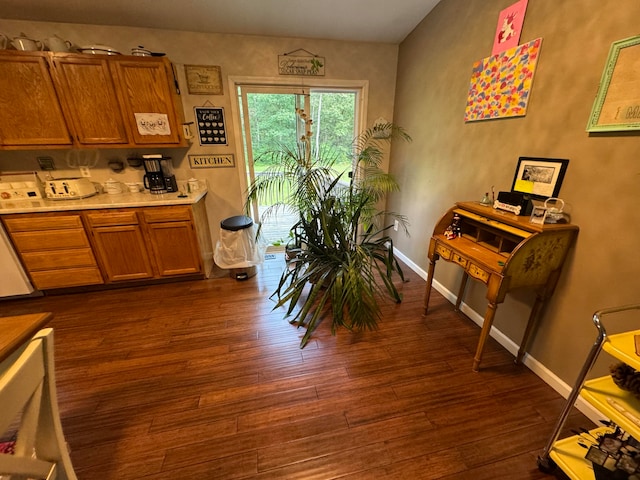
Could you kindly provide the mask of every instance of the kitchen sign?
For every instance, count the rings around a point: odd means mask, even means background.
[[[192,169],[209,168],[235,167],[234,154],[208,155],[210,154],[193,155],[189,154],[189,164]]]
[[[325,58],[311,53],[303,49],[299,49],[294,51],[278,56],[278,71],[280,75],[318,76],[324,76]],[[310,55],[291,55],[291,54],[300,51],[308,53]]]
[[[213,145],[228,145],[224,116],[224,112],[223,108],[217,107],[194,107],[200,145],[204,146]]]
[[[187,80],[187,85],[189,94],[223,95],[223,89],[221,71],[221,66],[185,65],[185,73]]]

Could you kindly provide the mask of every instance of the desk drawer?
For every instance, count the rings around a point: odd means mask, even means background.
[[[455,252],[453,252],[451,256],[451,261],[452,261],[457,264],[464,268],[466,268],[468,261],[466,258]]]
[[[447,247],[439,243],[436,246],[436,252],[439,256],[445,260],[449,260],[451,256],[452,250]]]
[[[473,263],[469,262],[468,272],[470,276],[479,280],[485,283],[487,283],[491,274]]]

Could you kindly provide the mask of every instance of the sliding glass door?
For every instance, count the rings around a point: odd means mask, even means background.
[[[283,146],[295,149],[296,142],[305,132],[305,124],[296,113],[296,109],[301,109],[312,118],[312,141],[316,151],[320,149],[329,149],[340,157],[338,171],[347,171],[351,169],[352,145],[358,123],[357,112],[358,90],[258,86],[244,85],[238,88],[238,96],[242,126],[245,168],[247,185],[268,168],[273,159],[270,153],[281,150]],[[266,241],[273,247],[284,246],[288,240],[290,228],[297,221],[295,211],[288,214],[271,215],[262,225],[262,231]],[[269,205],[268,198],[263,205],[255,204],[252,209],[253,219],[262,219],[262,214]]]

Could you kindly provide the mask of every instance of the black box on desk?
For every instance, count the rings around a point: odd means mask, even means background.
[[[531,214],[533,207],[533,203],[529,195],[519,192],[508,192],[504,191],[502,192],[498,192],[498,196],[496,204],[494,208],[504,209],[515,213],[520,216],[527,216]],[[515,208],[520,207],[519,213],[517,213],[511,208],[503,208],[499,205],[501,204]]]

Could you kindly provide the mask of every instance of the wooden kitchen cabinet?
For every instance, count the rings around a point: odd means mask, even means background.
[[[52,57],[54,72],[53,78],[61,97],[64,110],[73,127],[76,142],[83,145],[129,144],[129,139],[121,106],[119,104],[115,86],[106,56],[98,55],[58,55]]]
[[[85,54],[42,52],[18,52],[5,50],[0,52],[0,149],[22,149],[46,146],[52,148],[86,147],[91,148],[179,147],[189,145],[182,134],[183,111],[171,63],[167,58],[89,55]]]
[[[140,224],[135,209],[125,211],[113,210],[83,212],[89,227],[96,253],[108,283],[114,282],[154,278],[154,272]]]
[[[68,148],[73,144],[65,117],[49,71],[50,66],[47,54],[43,52],[0,51],[0,148],[7,149],[30,147],[64,147]]]
[[[190,208],[186,206],[162,206],[153,207],[101,210],[84,212],[99,262],[102,267],[108,282],[113,282],[168,277],[202,273],[202,267],[198,243]]]
[[[50,213],[46,214],[20,214],[1,217],[2,221],[35,287],[42,290],[48,289],[100,284],[104,282],[86,234],[79,214],[60,213]]]
[[[177,206],[176,207],[148,208],[141,210],[146,224],[151,247],[158,271],[158,275],[162,277],[167,276],[191,274],[196,274],[202,272],[197,238],[191,216],[191,209],[187,207]]]
[[[142,146],[153,145],[186,146],[182,132],[183,115],[181,105],[176,91],[177,85],[170,62],[166,58],[148,57],[119,57],[111,62],[112,72],[119,88],[121,107],[126,120],[130,128],[131,139],[134,144]],[[150,129],[154,134],[144,134],[144,128]],[[143,121],[146,126],[140,126]],[[155,114],[149,118],[148,114]],[[162,133],[164,129],[168,133]]]

